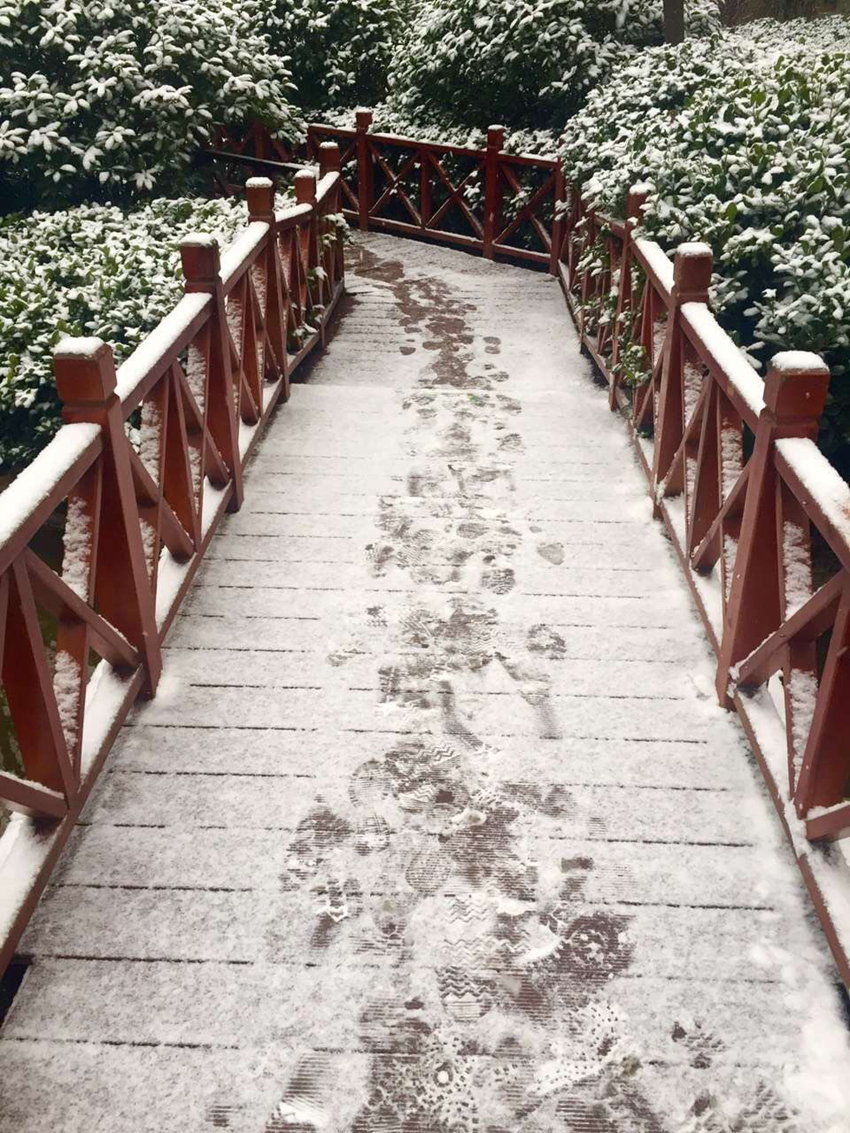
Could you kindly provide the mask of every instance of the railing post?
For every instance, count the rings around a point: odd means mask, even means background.
[[[325,210],[319,226],[320,260],[327,275],[326,284],[329,299],[333,297],[337,283],[344,280],[344,258],[342,242],[333,222],[328,222],[325,218],[328,213],[338,214],[340,206],[340,183],[338,179],[329,207]],[[321,145],[319,152],[320,173],[323,178],[329,174],[341,172],[341,156],[338,144],[334,142],[326,142]],[[332,231],[334,243],[325,245],[325,239]],[[322,326],[323,344],[326,336],[326,326],[323,319]]]
[[[713,269],[713,256],[710,246],[704,243],[686,243],[679,246],[674,260],[674,283],[668,306],[667,325],[663,350],[662,371],[658,402],[651,486],[656,511],[659,503],[659,492],[664,491],[664,482],[684,436],[684,382],[685,344],[681,324],[681,308],[684,303],[691,302],[707,304]],[[675,492],[679,488],[677,484],[672,486]],[[648,328],[651,336],[655,328]]]
[[[360,231],[369,231],[369,214],[374,201],[373,171],[371,154],[367,134],[373,119],[373,111],[363,108],[358,108],[355,115],[358,186],[357,192],[359,223]]]
[[[625,315],[632,308],[632,271],[634,230],[639,222],[644,207],[648,198],[648,188],[642,184],[637,184],[628,192],[619,280],[617,305],[612,340],[609,393],[609,407],[612,411],[618,408],[616,392],[620,384],[618,371],[621,349],[622,322]]]
[[[727,704],[730,670],[743,660],[778,628],[783,616],[778,557],[784,552],[778,541],[776,475],[774,460],[774,441],[794,437],[817,439],[818,420],[824,409],[830,375],[827,366],[815,355],[792,352],[775,355],[765,382],[765,407],[759,416],[750,467],[740,535],[724,622],[717,676],[717,691],[721,704]]]
[[[301,170],[295,175],[294,184],[296,202],[301,205],[308,204],[312,211],[309,223],[309,246],[308,261],[305,266],[306,271],[313,271],[320,265],[317,202],[317,182],[313,170]],[[316,281],[312,288],[314,299],[322,303],[320,281]]]
[[[339,172],[341,168],[341,157],[339,147],[336,142],[322,142],[319,147],[319,158],[320,176],[323,177],[332,172]]]
[[[288,400],[290,393],[288,354],[286,346],[286,301],[285,283],[279,254],[274,199],[274,184],[268,177],[253,177],[246,182],[246,195],[249,223],[259,221],[269,224],[269,234],[265,257],[266,287],[266,308],[264,315],[266,332],[275,360],[277,370],[283,382],[281,396],[284,401]]]
[[[549,270],[551,275],[558,277],[560,269],[561,255],[566,227],[566,181],[560,154],[558,153],[555,160],[553,195],[553,220],[551,234],[551,242]]]
[[[217,240],[212,236],[197,234],[185,237],[180,246],[186,293],[206,293],[212,296],[213,309],[210,323],[208,373],[208,392],[204,410],[207,424],[214,443],[232,478],[234,492],[228,510],[239,510],[244,494],[241,460],[239,452],[236,402],[239,389],[239,376],[234,381],[231,339],[226,319],[225,303],[220,274],[220,258]]]
[[[154,695],[162,667],[162,657],[153,596],[148,577],[137,501],[121,404],[116,393],[116,374],[111,347],[97,338],[78,338],[61,341],[54,352],[54,365],[58,394],[63,404],[62,417],[66,423],[90,422],[100,426],[103,442],[100,526],[103,535],[98,542],[96,562],[93,566],[95,604],[99,613],[122,633],[139,652],[145,671],[144,695]]]
[[[493,125],[488,128],[485,162],[485,200],[483,246],[482,251],[485,258],[494,259],[494,244],[499,233],[501,214],[501,201],[499,156],[504,146],[505,136],[505,127],[497,125]]]

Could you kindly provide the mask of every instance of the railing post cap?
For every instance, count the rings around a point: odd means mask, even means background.
[[[180,250],[183,273],[188,289],[193,289],[193,285],[204,285],[207,290],[219,282],[220,262],[219,245],[216,237],[206,233],[190,233],[180,241]]]
[[[355,111],[355,121],[358,126],[367,126],[373,122],[373,112],[370,108],[362,107],[358,107]]]
[[[340,168],[340,150],[338,144],[333,141],[325,141],[320,144],[319,149],[319,159],[320,171],[324,177],[327,172],[338,171]]]
[[[53,353],[54,369],[59,397],[64,404],[104,403],[113,393],[116,386],[116,374],[111,346],[98,337],[66,337],[57,344]]]
[[[295,174],[294,181],[295,196],[298,203],[310,203],[314,201],[316,196],[316,180],[315,171],[308,169],[302,169]]]
[[[805,351],[787,351],[778,353],[772,360],[765,383],[764,400],[767,407],[779,419],[817,419],[823,412],[830,379],[830,371],[823,359],[814,353]]]
[[[488,144],[500,144],[504,139],[506,131],[506,127],[499,124],[491,124],[487,130],[487,136]]]
[[[697,241],[680,243],[677,247],[676,252],[676,256],[684,259],[707,258],[713,258],[713,253],[710,245],[705,242]]]
[[[708,302],[708,290],[711,283],[713,270],[713,255],[711,247],[703,242],[684,242],[677,247],[674,260],[674,285],[679,301],[695,301]]]
[[[246,182],[246,198],[248,207],[249,219],[260,219],[267,220],[271,218],[274,212],[274,182],[268,177],[251,177]]]
[[[776,354],[771,361],[771,369],[784,374],[791,374],[800,376],[817,374],[829,376],[829,369],[822,357],[812,352],[802,351],[786,351]]]
[[[646,183],[639,182],[632,186],[627,195],[627,220],[638,220],[643,209],[652,190],[652,187]]]

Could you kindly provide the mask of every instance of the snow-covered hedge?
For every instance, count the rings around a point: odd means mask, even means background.
[[[60,421],[52,364],[52,348],[62,335],[98,335],[113,345],[119,363],[171,308],[182,293],[179,242],[186,233],[200,230],[216,234],[226,244],[246,222],[245,203],[235,200],[159,199],[130,213],[115,206],[89,205],[52,213],[37,213],[0,222],[0,464],[5,469],[22,465],[50,440]]]
[[[824,354],[834,373],[822,445],[845,469],[850,455],[850,275],[850,20],[839,17],[811,23],[758,22],[713,42],[692,40],[679,47],[647,50],[589,97],[586,107],[566,125],[565,172],[601,210],[622,214],[628,187],[640,180],[653,186],[642,227],[670,251],[683,240],[705,239],[714,248],[716,263],[712,300],[721,321],[755,359],[765,361],[780,348],[810,349]]]
[[[431,114],[439,120],[476,127],[494,122],[531,127],[560,126],[579,105],[590,90],[610,73],[614,65],[643,45],[662,42],[662,0],[428,0],[413,17],[406,46],[398,51],[391,79],[394,103],[410,112]],[[720,31],[716,0],[686,0],[690,34],[704,34]]]
[[[173,192],[177,177],[215,125],[256,119],[284,135],[295,136],[299,126],[291,101],[290,76],[283,52],[276,54],[260,29],[265,0],[21,0],[0,0],[0,202],[7,211],[46,201],[92,199],[96,194],[158,189]]]
[[[266,24],[272,43],[281,43],[290,59],[289,66],[293,74],[299,105],[312,110],[338,105],[370,104],[384,98],[394,50],[401,36],[405,15],[405,0],[293,0],[266,0],[269,6]]]

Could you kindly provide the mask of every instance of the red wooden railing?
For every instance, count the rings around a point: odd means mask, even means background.
[[[221,513],[241,500],[241,466],[276,397],[285,396],[289,373],[318,341],[343,283],[339,242],[318,243],[324,216],[340,207],[362,227],[420,237],[548,268],[560,280],[584,345],[607,380],[611,407],[627,416],[658,515],[670,534],[717,657],[717,695],[743,722],[846,982],[850,982],[850,941],[832,913],[848,894],[834,891],[836,875],[821,844],[850,831],[850,490],[814,443],[830,375],[820,359],[808,354],[780,354],[763,382],[708,310],[711,252],[705,245],[683,245],[672,262],[660,246],[634,233],[645,192],[633,190],[625,222],[593,212],[574,192],[567,212],[563,176],[553,161],[505,154],[502,129],[490,128],[486,152],[368,132],[372,115],[361,110],[355,131],[312,125],[307,148],[323,162],[318,205],[307,199],[312,181],[298,175],[299,206],[274,219],[267,183],[250,182],[251,224],[216,271],[215,248],[196,239],[183,249],[188,294],[176,311],[120,370],[115,398],[108,353],[65,349],[56,359],[67,421],[59,445],[42,456],[0,502],[0,623],[7,627],[3,682],[26,753],[28,782],[3,778],[0,799],[54,822],[45,835],[34,820],[20,846],[41,872],[22,887],[16,922],[0,929],[2,966],[128,707],[139,692],[155,688],[160,643]],[[73,537],[61,580],[29,550],[36,529],[66,499]],[[59,617],[57,696],[35,618],[36,598]],[[241,154],[263,160],[292,156],[256,131],[239,143]],[[91,646],[105,659],[92,681],[99,699],[86,695],[82,661]],[[124,421],[140,406],[143,441],[138,455],[124,439]],[[98,539],[98,514],[120,533],[108,546]],[[0,887],[17,869],[13,850],[0,869]]]
[[[222,256],[213,237],[189,237],[181,246],[186,295],[116,372],[110,347],[96,339],[65,340],[54,353],[55,374],[65,422],[52,442],[0,497],[0,640],[3,686],[25,774],[0,773],[0,803],[18,813],[0,839],[0,973],[6,964],[121,725],[137,696],[153,696],[160,673],[162,642],[222,516],[242,503],[244,467],[278,401],[288,399],[290,376],[311,351],[324,343],[327,322],[344,288],[338,148],[331,143],[320,150],[320,181],[308,170],[295,175],[295,206],[275,212],[273,182],[256,178],[247,182],[249,224]],[[62,570],[52,569],[33,549],[44,523],[65,509]],[[138,429],[138,447],[128,439],[128,425]],[[42,633],[45,613],[56,635]]]
[[[717,658],[718,697],[740,715],[846,979],[850,979],[850,944],[833,918],[827,858],[811,844],[850,833],[850,488],[817,448],[818,420],[824,408],[830,374],[820,357],[802,352],[780,353],[763,381],[709,311],[708,298],[713,256],[706,244],[682,244],[672,262],[658,244],[634,235],[646,192],[639,186],[629,196],[627,221],[596,214],[575,195],[561,250],[559,273],[583,343],[608,381],[610,405],[627,415],[654,502],[672,540]]]
[[[511,154],[504,151],[505,128],[490,126],[486,150],[369,132],[374,117],[369,109],[357,110],[355,130],[316,123],[308,127],[306,157],[315,160],[324,142],[337,141],[341,155],[343,215],[363,231],[371,229],[400,235],[421,237],[479,252],[488,258],[501,257],[544,267],[557,274],[558,255],[563,239],[563,204],[566,199],[564,176],[559,162],[534,155]],[[219,144],[236,154],[260,159],[291,160],[293,154],[260,129],[253,128],[242,135],[222,133]]]

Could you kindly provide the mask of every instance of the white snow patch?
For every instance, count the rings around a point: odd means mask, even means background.
[[[92,336],[85,336],[73,337],[69,336],[60,340],[54,349],[53,358],[78,358],[90,360],[95,358],[105,344],[101,338]]]
[[[804,373],[821,373],[827,370],[826,364],[819,355],[806,351],[785,351],[775,355],[771,361],[771,368],[781,373],[795,372]]]
[[[84,601],[88,602],[91,550],[93,525],[84,499],[79,496],[72,496],[68,503],[63,540],[63,552],[62,575],[63,581]]]
[[[17,477],[0,495],[0,545],[7,543],[17,531],[56,488],[62,477],[100,434],[100,427],[94,423],[65,424],[46,447]],[[61,501],[56,499],[57,506]]]
[[[212,312],[212,296],[203,292],[193,292],[185,295],[175,307],[140,344],[118,369],[116,391],[122,403],[131,396],[141,381],[171,354],[176,355],[176,345],[192,322],[209,308]]]
[[[777,449],[793,470],[839,534],[850,552],[850,487],[820,451],[812,440],[805,438],[787,438],[776,442]]]
[[[56,652],[53,682],[54,692],[61,724],[68,749],[73,750],[77,737],[78,729],[77,712],[79,689],[82,673],[80,664],[67,650],[60,650]]]
[[[787,520],[783,527],[783,555],[785,586],[785,620],[789,618],[806,603],[812,595],[812,580],[811,557],[808,534],[803,528]]]
[[[720,369],[724,371],[746,404],[758,416],[764,407],[764,382],[749,364],[745,355],[720,326],[705,304],[689,302],[684,304],[681,309],[682,316],[702,342],[704,348]]]
[[[162,444],[162,414],[158,405],[154,400],[148,399],[142,404],[141,423],[139,433],[139,456],[143,465],[155,483],[159,484],[160,456]]]

